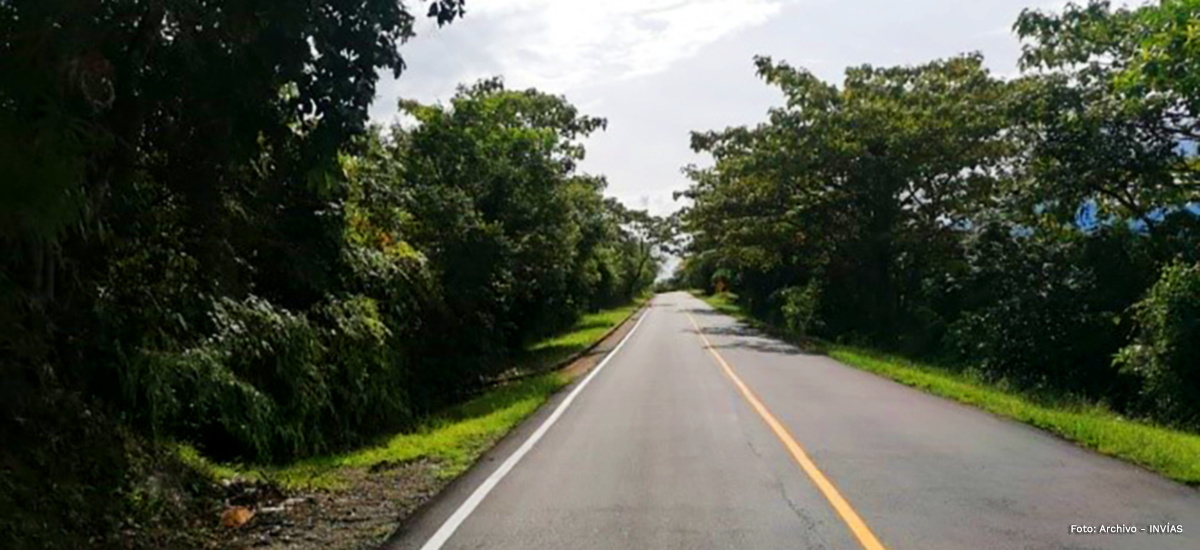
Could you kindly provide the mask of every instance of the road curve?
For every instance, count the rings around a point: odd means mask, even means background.
[[[879,378],[756,334],[683,292],[656,296],[637,329],[562,410],[569,393],[560,394],[390,539],[387,549],[433,550],[429,542],[440,528],[446,549],[771,549],[868,548],[873,540],[887,549],[1200,549],[1200,493],[1130,465],[1091,453],[1043,432]],[[1130,534],[1072,534],[1071,526],[1134,526]],[[1182,526],[1183,534],[1149,534],[1139,529],[1161,524]],[[521,446],[553,417],[534,444]],[[810,461],[811,470],[797,460],[797,451]],[[845,509],[862,523],[856,528]]]

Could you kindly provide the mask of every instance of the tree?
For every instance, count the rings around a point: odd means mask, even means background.
[[[643,290],[650,287],[657,276],[665,255],[672,252],[677,229],[673,219],[653,216],[645,211],[628,209],[614,199],[607,199],[606,204],[619,224],[621,244],[626,250],[624,256],[625,262],[622,268],[622,277],[627,282],[623,295],[626,299],[631,299]]]
[[[1085,6],[1070,4],[1059,15],[1026,9],[1013,27],[1025,42],[1021,64],[1027,70],[1037,70],[1018,84],[1021,131],[1029,148],[1027,177],[1020,179],[1016,190],[1029,209],[1053,215],[1067,223],[1074,223],[1086,206],[1089,217],[1138,222],[1151,231],[1169,213],[1200,198],[1194,143],[1200,136],[1200,89],[1195,78],[1186,76],[1188,68],[1200,62],[1200,52],[1189,46],[1189,24],[1200,12],[1200,3],[1183,0],[1168,0],[1156,6],[1112,10],[1108,2],[1093,1]]]
[[[362,297],[347,248],[342,207],[349,191],[339,173],[338,153],[363,132],[379,71],[404,69],[398,45],[412,35],[413,14],[395,0],[14,0],[0,2],[0,247],[9,252],[0,259],[0,420],[5,467],[0,502],[1,532],[28,547],[117,546],[128,503],[111,499],[126,492],[136,476],[127,454],[155,436],[204,435],[203,442],[226,454],[274,456],[311,451],[363,437],[376,420],[366,410],[403,416],[405,403],[394,395],[405,390],[389,382],[402,366],[389,360],[387,330],[380,330],[375,303]],[[382,392],[327,393],[328,384],[360,379],[342,374],[384,373],[375,381]],[[428,13],[443,24],[463,14],[460,0],[438,0]],[[250,320],[259,334],[239,334]],[[324,355],[330,348],[360,352]],[[219,400],[220,416],[206,407]]]
[[[405,186],[410,189],[412,221],[405,229],[413,245],[427,254],[442,280],[451,309],[461,316],[464,331],[476,333],[483,340],[499,339],[485,344],[501,354],[518,348],[534,337],[569,320],[584,304],[568,285],[574,275],[583,236],[571,202],[579,186],[590,186],[590,193],[600,193],[597,180],[578,179],[574,168],[585,152],[577,140],[603,127],[604,120],[583,115],[562,98],[532,90],[508,91],[499,79],[488,79],[460,89],[448,106],[426,106],[406,101],[401,106],[419,122],[411,131],[398,130],[396,141],[404,144]]]
[[[162,317],[203,324],[204,309],[126,291],[142,275],[151,280],[164,271],[179,275],[168,286],[191,285],[189,292],[238,295],[262,288],[290,306],[310,306],[336,278],[341,222],[328,214],[343,192],[336,180],[338,150],[364,127],[379,69],[403,70],[398,44],[412,35],[413,15],[393,0],[254,2],[163,1],[19,0],[0,5],[0,197],[0,239],[18,253],[3,258],[3,302],[22,305],[5,309],[2,324],[64,332],[93,330],[65,324],[95,321],[71,316],[86,301],[108,302],[118,310],[137,302],[162,304]],[[461,1],[436,1],[429,14],[444,24],[462,13]],[[162,323],[150,316],[143,327],[130,326],[130,335],[153,334]],[[116,269],[132,281],[110,279]],[[259,269],[245,269],[252,256]],[[23,314],[27,306],[46,313]]]
[[[769,121],[756,127],[693,134],[693,149],[711,153],[717,165],[709,170],[690,170],[696,184],[687,194],[694,202],[687,217],[696,247],[714,246],[721,256],[716,265],[734,268],[751,300],[764,308],[775,290],[817,278],[834,283],[825,286],[846,314],[830,326],[837,332],[861,331],[881,337],[895,332],[913,312],[912,306],[929,266],[944,260],[959,231],[986,205],[991,190],[1004,175],[1004,160],[1009,147],[1004,134],[1004,84],[988,75],[979,56],[970,55],[913,67],[877,68],[866,66],[849,69],[841,89],[820,81],[806,71],[763,58],[757,60],[760,76],[783,91],[787,105],[770,110]]]
[[[1200,190],[1196,143],[1200,136],[1200,50],[1195,39],[1200,4],[1194,0],[1164,0],[1156,4],[1114,10],[1107,1],[1067,6],[1056,14],[1027,9],[1013,27],[1024,42],[1021,77],[1003,82],[990,76],[974,54],[907,67],[851,67],[840,86],[823,82],[805,70],[759,58],[759,74],[782,91],[785,103],[756,126],[692,134],[693,149],[713,156],[712,168],[689,168],[691,205],[683,211],[689,243],[682,274],[691,284],[713,290],[712,281],[728,282],[753,314],[803,337],[816,328],[818,335],[923,355],[1027,388],[1086,396],[1121,411],[1181,425],[1195,424],[1195,411],[1175,388],[1188,387],[1190,371],[1180,360],[1193,304],[1186,299],[1200,255]]]

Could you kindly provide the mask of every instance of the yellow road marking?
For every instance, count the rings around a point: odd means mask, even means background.
[[[719,354],[700,328],[693,316],[689,313],[689,319],[708,350],[752,407],[767,424],[784,445],[801,468],[822,493],[846,524],[865,550],[887,550],[828,478],[824,475],[786,428],[766,407],[740,378],[726,360]]]

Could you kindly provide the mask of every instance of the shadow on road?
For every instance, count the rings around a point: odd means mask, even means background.
[[[733,340],[719,343],[713,342],[712,347],[716,349],[745,349],[767,353],[787,355],[800,355],[809,356],[814,354],[795,346],[764,335],[759,331],[740,323],[731,326],[702,327],[698,333],[694,328],[686,328],[685,331],[694,334],[703,334],[707,336],[732,336]]]

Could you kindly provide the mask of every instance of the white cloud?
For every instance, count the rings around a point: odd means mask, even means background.
[[[497,62],[502,73],[514,84],[563,91],[666,71],[673,63],[695,54],[700,48],[733,33],[765,22],[790,0],[616,0],[594,1],[570,0],[479,0],[468,4],[468,18],[478,18],[490,25],[501,25],[506,39],[494,42],[490,54]]]
[[[421,17],[417,37],[401,49],[411,68],[399,81],[386,77],[380,82],[371,118],[380,122],[394,121],[398,96],[428,102],[450,99],[456,85],[486,76],[503,75],[510,88],[536,87],[549,93],[564,94],[585,113],[608,118],[608,129],[587,139],[588,157],[580,168],[609,178],[608,194],[634,207],[665,214],[681,206],[670,195],[689,185],[678,168],[689,163],[707,164],[712,159],[691,152],[687,132],[761,122],[768,108],[781,102],[779,92],[756,77],[751,56],[764,54],[805,67],[831,82],[841,81],[843,68],[868,63],[878,66],[909,65],[973,50],[986,53],[989,67],[1001,75],[1015,75],[1019,44],[1009,29],[1023,8],[1059,9],[1065,0],[989,0],[980,3],[957,0],[594,0],[467,0],[467,17],[439,30],[434,22]]]

